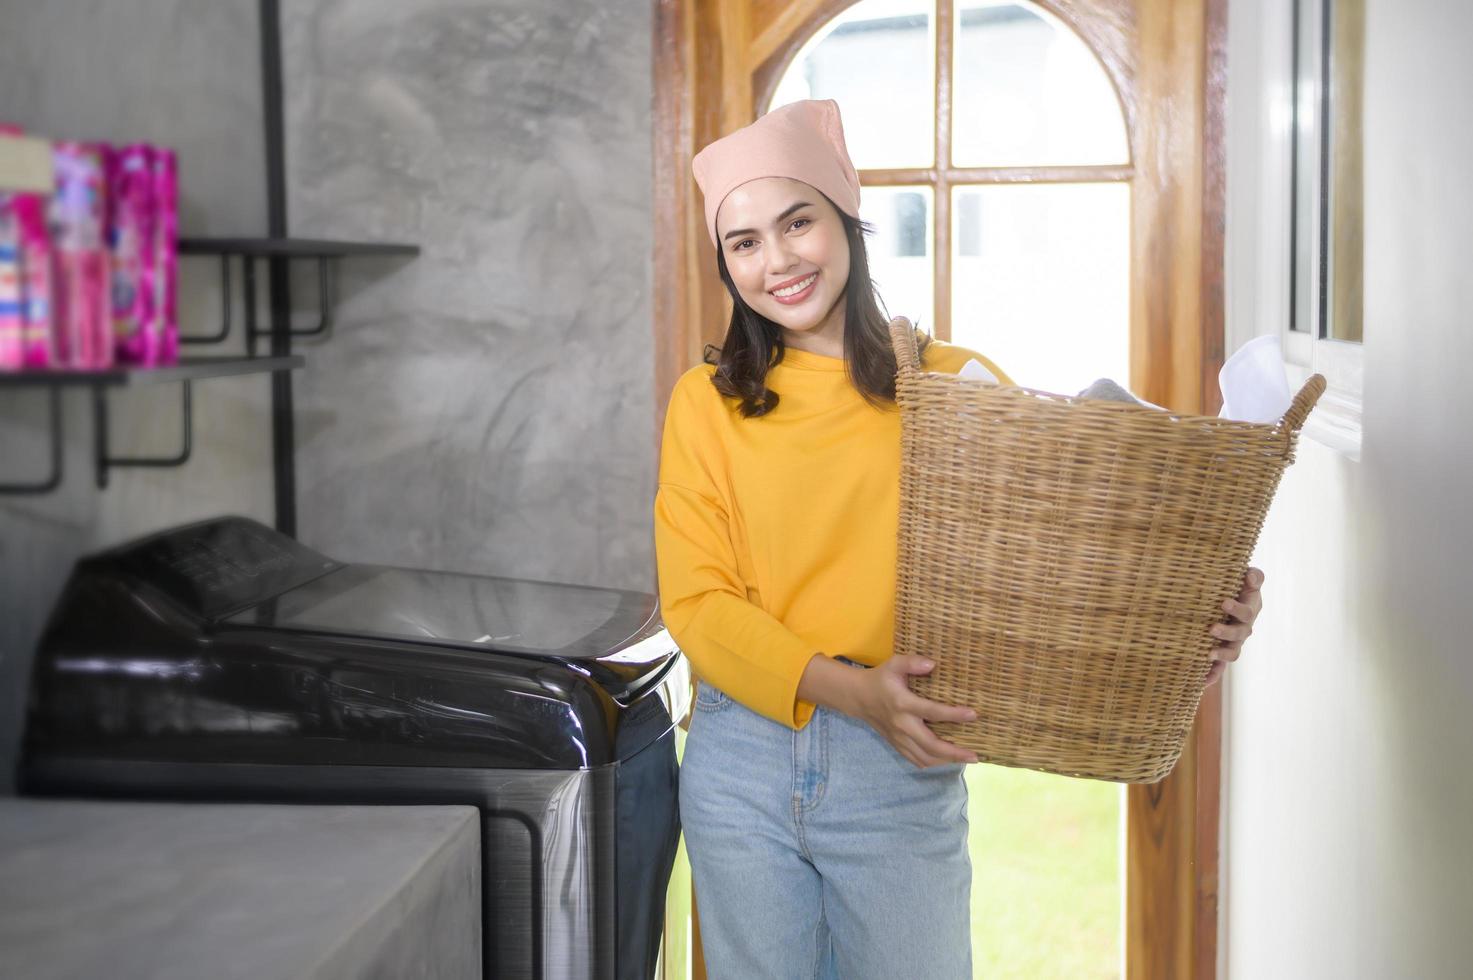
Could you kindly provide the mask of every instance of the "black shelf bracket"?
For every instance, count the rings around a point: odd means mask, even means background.
[[[297,328],[289,325],[284,332],[290,337],[308,337],[324,335],[329,332],[332,324],[332,305],[333,269],[331,256],[317,256],[318,272],[319,314],[317,325],[309,328]],[[259,328],[252,316],[246,325],[251,339],[273,337],[273,327]],[[256,260],[248,255],[243,261],[250,264]],[[254,303],[247,309],[254,312]]]
[[[30,483],[0,483],[0,495],[40,495],[52,492],[61,485],[63,474],[63,433],[62,394],[59,387],[52,387],[48,390],[49,402],[49,426],[50,474],[44,481]]]
[[[319,319],[315,327],[299,328],[289,326],[285,333],[293,337],[306,337],[319,336],[329,332],[332,324],[332,307],[333,267],[332,260],[326,256],[318,256]],[[260,336],[270,337],[273,331],[269,328],[260,332]]]
[[[0,373],[0,390],[47,388],[50,399],[50,431],[51,475],[38,483],[0,483],[0,495],[41,494],[55,490],[62,481],[63,449],[62,391],[66,388],[88,388],[92,390],[94,421],[94,456],[98,488],[106,488],[110,470],[117,467],[178,467],[189,460],[192,450],[192,382],[205,379],[270,373],[275,378],[302,367],[303,357],[289,355],[253,358],[243,357],[206,357],[182,360],[175,365],[147,368],[124,365],[95,370],[55,369]],[[182,384],[182,451],[168,458],[113,457],[110,448],[110,416],[108,398],[110,389],[140,387],[166,384]]]
[[[121,467],[144,467],[155,468],[183,466],[189,459],[192,452],[192,382],[187,379],[180,382],[182,391],[182,417],[183,449],[174,456],[160,458],[144,457],[115,457],[110,455],[109,444],[109,410],[106,387],[99,385],[92,386],[94,417],[94,429],[96,484],[99,489],[105,489],[108,485],[110,469]]]
[[[230,262],[230,254],[221,254],[222,308],[221,317],[222,325],[216,333],[205,335],[180,335],[180,343],[185,344],[193,344],[210,345],[224,342],[230,335],[232,323],[232,296]]]
[[[333,292],[335,281],[335,256],[315,255],[318,268],[318,315],[316,324],[310,327],[289,326],[285,332],[291,337],[304,338],[330,335],[333,322]],[[254,290],[256,286],[256,262],[260,256],[241,254],[244,277],[245,326],[248,350],[253,357],[256,349],[256,340],[273,337],[274,331],[270,325],[262,327],[258,321]],[[207,345],[224,343],[230,335],[232,323],[232,278],[230,268],[230,253],[222,253],[221,257],[222,326],[214,334],[180,337],[181,343]]]
[[[320,256],[318,261],[319,320],[316,326],[309,328],[289,328],[287,332],[293,337],[309,337],[323,335],[330,332],[332,324],[332,291],[334,282],[332,261],[327,256]]]

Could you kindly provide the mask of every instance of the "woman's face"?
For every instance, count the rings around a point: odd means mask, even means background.
[[[786,340],[799,348],[832,347],[843,336],[844,298],[850,270],[850,252],[840,215],[821,193],[801,181],[779,177],[763,177],[741,185],[727,196],[718,209],[716,220],[718,238],[730,276],[743,300],[755,311],[783,327]]]

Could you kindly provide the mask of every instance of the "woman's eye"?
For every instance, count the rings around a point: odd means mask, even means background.
[[[795,219],[789,226],[789,230],[799,230],[803,227],[812,223],[812,219],[806,218]],[[744,239],[734,244],[733,249],[734,252],[739,252],[745,249],[749,245],[755,244],[755,240],[751,239]]]

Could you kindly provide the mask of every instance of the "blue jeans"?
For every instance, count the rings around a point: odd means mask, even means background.
[[[969,856],[963,763],[917,769],[866,723],[821,706],[804,729],[796,732],[754,713],[719,690],[700,681],[678,781],[680,814],[692,870],[703,946],[710,980],[811,980],[815,978],[965,980],[971,977]]]

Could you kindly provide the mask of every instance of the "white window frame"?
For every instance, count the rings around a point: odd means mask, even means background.
[[[1278,334],[1291,387],[1294,391],[1315,372],[1325,376],[1329,387],[1303,429],[1303,435],[1354,460],[1360,460],[1364,345],[1290,330],[1290,276],[1294,254],[1291,233],[1293,126],[1293,5],[1267,0],[1241,0],[1230,8],[1230,64],[1228,138],[1227,350],[1231,352],[1257,334]],[[1319,97],[1314,65],[1309,66],[1311,97]]]

